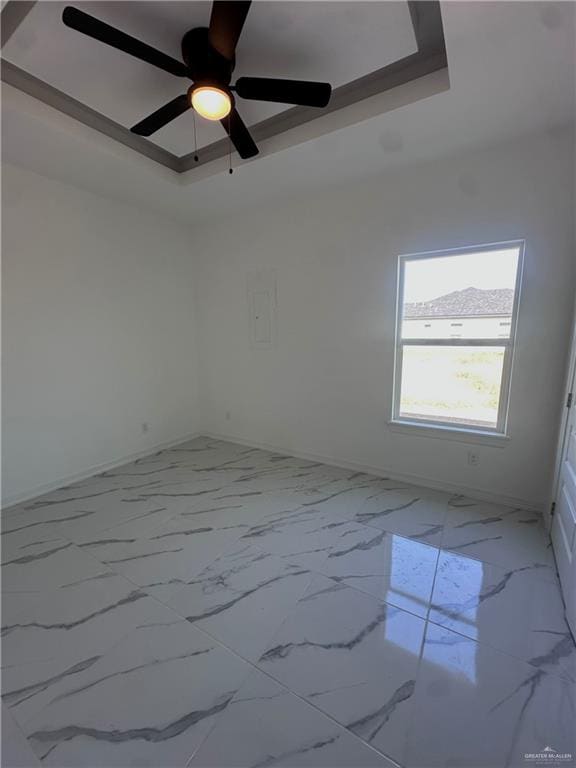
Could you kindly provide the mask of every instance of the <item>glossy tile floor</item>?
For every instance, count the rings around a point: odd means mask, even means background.
[[[538,515],[202,437],[5,511],[3,519],[3,766],[235,766],[364,766],[479,767],[534,765],[525,755],[547,748],[574,755],[576,652],[566,625],[552,555]],[[559,758],[546,764],[574,764]]]

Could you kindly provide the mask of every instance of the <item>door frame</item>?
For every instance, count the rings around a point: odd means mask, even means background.
[[[545,521],[546,529],[550,534],[553,520],[553,507],[558,495],[560,475],[565,444],[568,420],[570,415],[570,408],[576,408],[575,378],[576,374],[576,310],[573,314],[574,318],[570,345],[569,360],[563,391],[561,418],[559,428],[552,486],[549,502],[545,510]],[[568,398],[571,392],[573,401],[568,408]]]

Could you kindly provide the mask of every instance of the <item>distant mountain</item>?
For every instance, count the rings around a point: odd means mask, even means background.
[[[471,287],[462,290],[449,293],[427,302],[406,303],[404,307],[404,319],[423,318],[484,317],[494,316],[512,315],[514,293],[513,289],[480,289]]]

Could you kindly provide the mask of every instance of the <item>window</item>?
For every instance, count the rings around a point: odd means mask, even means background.
[[[403,256],[399,259],[398,304],[393,418],[396,422],[501,434],[505,434],[523,252],[523,243],[519,241],[447,251]],[[459,334],[454,335],[453,327],[458,327]]]

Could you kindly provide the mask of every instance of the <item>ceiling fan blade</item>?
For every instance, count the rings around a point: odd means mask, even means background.
[[[331,86],[327,83],[269,78],[247,77],[240,77],[235,86],[236,93],[243,98],[248,99],[317,107],[325,107],[329,102],[331,95]]]
[[[140,59],[174,75],[184,77],[188,75],[186,66],[181,62],[161,52],[150,46],[78,9],[68,6],[63,11],[62,19],[65,25],[75,30]]]
[[[238,153],[242,159],[247,159],[257,155],[259,151],[242,119],[234,106],[229,115],[220,121],[225,129]]]
[[[188,110],[190,106],[187,95],[181,95],[166,104],[141,121],[130,129],[134,133],[143,136],[150,136],[164,126]]]
[[[214,0],[212,7],[208,36],[211,46],[223,56],[230,61],[234,60],[235,51],[243,26],[251,4],[251,0]]]

